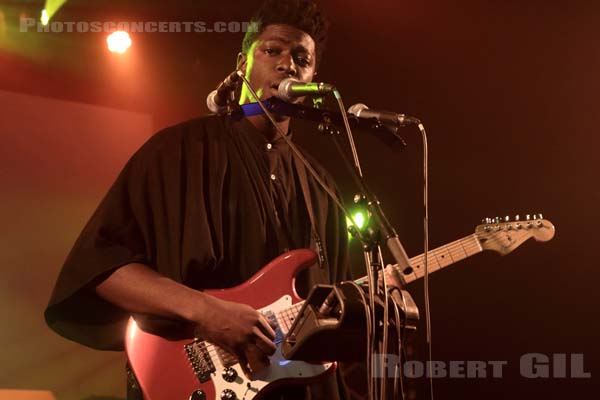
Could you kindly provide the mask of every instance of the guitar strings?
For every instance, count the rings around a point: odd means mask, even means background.
[[[277,328],[285,335],[289,330],[297,313],[305,301],[301,301],[281,311],[274,313],[277,324]],[[208,341],[203,341],[204,346],[214,365],[214,358],[217,357],[221,364],[233,365],[240,362],[239,361],[236,356]],[[285,332],[280,328],[284,327],[286,331]]]
[[[434,272],[445,267],[483,251],[477,239],[477,235],[473,234],[468,237],[452,242],[447,245],[434,249],[428,252],[428,261],[434,265],[429,271]],[[415,269],[406,277],[410,278],[415,277],[415,278],[406,282],[409,283],[424,276],[424,271],[420,269]],[[423,254],[411,259],[411,265],[421,266],[424,262],[425,254]],[[501,244],[501,239],[493,237],[487,241],[493,244]],[[450,262],[445,263],[439,259],[444,260],[446,252],[450,257]],[[522,236],[528,232],[526,231],[519,232],[515,231],[516,234]],[[464,253],[464,258],[459,254]],[[453,257],[452,254],[459,257]]]
[[[477,239],[477,234],[473,234],[469,236],[452,242],[448,244],[429,251],[428,254],[428,262],[432,262],[433,266],[430,271],[432,272],[437,271],[480,252],[483,250]],[[274,314],[278,327],[284,335],[288,332],[292,325],[297,313],[303,305],[304,301],[302,301]],[[203,340],[205,349],[213,362],[215,357],[224,362],[229,364],[234,361],[239,362],[236,357],[227,351],[212,343]],[[426,254],[422,254],[410,260],[412,265],[422,265]],[[423,277],[424,271],[420,269],[414,269],[412,273],[417,279]],[[487,241],[494,244],[501,244],[501,239],[493,237]],[[445,253],[450,257],[449,263],[440,262],[440,259],[445,260]],[[522,231],[514,231],[515,234],[525,235],[529,230]],[[466,254],[463,258],[461,253]],[[411,283],[414,279],[406,282]],[[456,259],[452,254],[458,256]],[[287,331],[283,332],[282,327]]]
[[[471,236],[452,242],[447,245],[429,251],[428,256],[428,261],[431,260],[433,265],[437,264],[437,268],[431,270],[434,271],[444,268],[444,267],[468,257],[481,251],[475,233]],[[304,302],[299,302],[286,309],[274,314],[277,320],[284,322],[283,326],[289,331],[295,317],[295,312],[299,310]],[[209,342],[205,342],[206,349],[211,357],[217,356],[224,361],[237,361],[237,358],[219,347]],[[439,261],[441,251],[449,255],[451,262],[445,265]],[[423,254],[411,260],[411,264],[421,265],[424,261],[425,255]],[[466,256],[456,260],[452,257],[451,252],[456,253],[460,248]],[[415,269],[413,273],[419,278],[418,274],[425,274],[419,270]],[[478,249],[474,253],[468,254],[467,250],[471,250]],[[499,241],[499,239],[490,239],[493,241]],[[462,242],[467,242],[465,246]]]

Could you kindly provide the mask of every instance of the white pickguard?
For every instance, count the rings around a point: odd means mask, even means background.
[[[277,344],[277,349],[273,356],[269,357],[270,361],[270,367],[252,375],[252,380],[247,379],[238,363],[230,367],[235,369],[237,373],[237,379],[231,383],[224,380],[221,374],[225,368],[218,357],[213,357],[213,363],[217,371],[212,374],[212,383],[214,383],[217,399],[224,390],[229,389],[235,393],[238,399],[251,399],[256,396],[259,391],[269,384],[281,379],[292,378],[308,378],[320,375],[329,369],[333,363],[313,364],[300,361],[296,361],[286,360],[281,353],[281,345]],[[292,298],[286,295],[259,311],[264,312],[270,311],[274,313],[287,309],[292,305]]]

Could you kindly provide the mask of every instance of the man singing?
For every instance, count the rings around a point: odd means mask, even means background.
[[[307,171],[267,119],[260,115],[233,121],[226,117],[212,115],[182,123],[157,133],[133,155],[85,227],[66,260],[45,313],[48,325],[61,335],[90,347],[105,350],[122,350],[127,320],[132,313],[144,320],[160,324],[170,321],[193,323],[202,337],[235,355],[248,375],[269,365],[268,357],[275,351],[275,332],[263,315],[247,305],[222,300],[205,293],[204,289],[227,288],[244,282],[272,259],[291,249],[310,248],[316,251],[315,243],[322,242],[324,261],[298,275],[297,290],[304,296],[315,283],[335,283],[348,278],[346,253],[347,235],[344,215]],[[274,95],[280,82],[290,77],[307,83],[312,80],[320,63],[328,25],[314,2],[307,0],[266,1],[253,20],[256,31],[247,33],[243,41],[240,67],[262,101]],[[269,393],[269,398],[329,399],[344,397],[336,375],[309,386],[279,388]],[[311,161],[313,166],[331,188],[335,185],[323,169]],[[278,126],[291,137],[288,118],[277,118]],[[244,87],[240,100],[242,104],[256,101]]]

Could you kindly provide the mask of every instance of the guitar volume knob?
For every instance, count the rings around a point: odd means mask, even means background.
[[[206,395],[203,390],[198,389],[194,391],[189,398],[189,400],[206,400]]]
[[[238,376],[237,372],[234,368],[228,367],[229,368],[225,368],[222,372],[222,377],[225,381],[230,383],[234,381],[235,381]]]
[[[220,396],[220,399],[223,400],[236,400],[237,398],[237,397],[234,391],[230,389],[227,389],[223,390]]]

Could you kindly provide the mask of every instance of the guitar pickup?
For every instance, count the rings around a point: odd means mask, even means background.
[[[279,344],[283,341],[284,337],[284,335],[280,327],[276,316],[271,310],[263,312],[263,316],[268,320],[271,326],[271,327],[275,327],[274,330],[276,335],[274,341],[274,343],[278,345]]]

